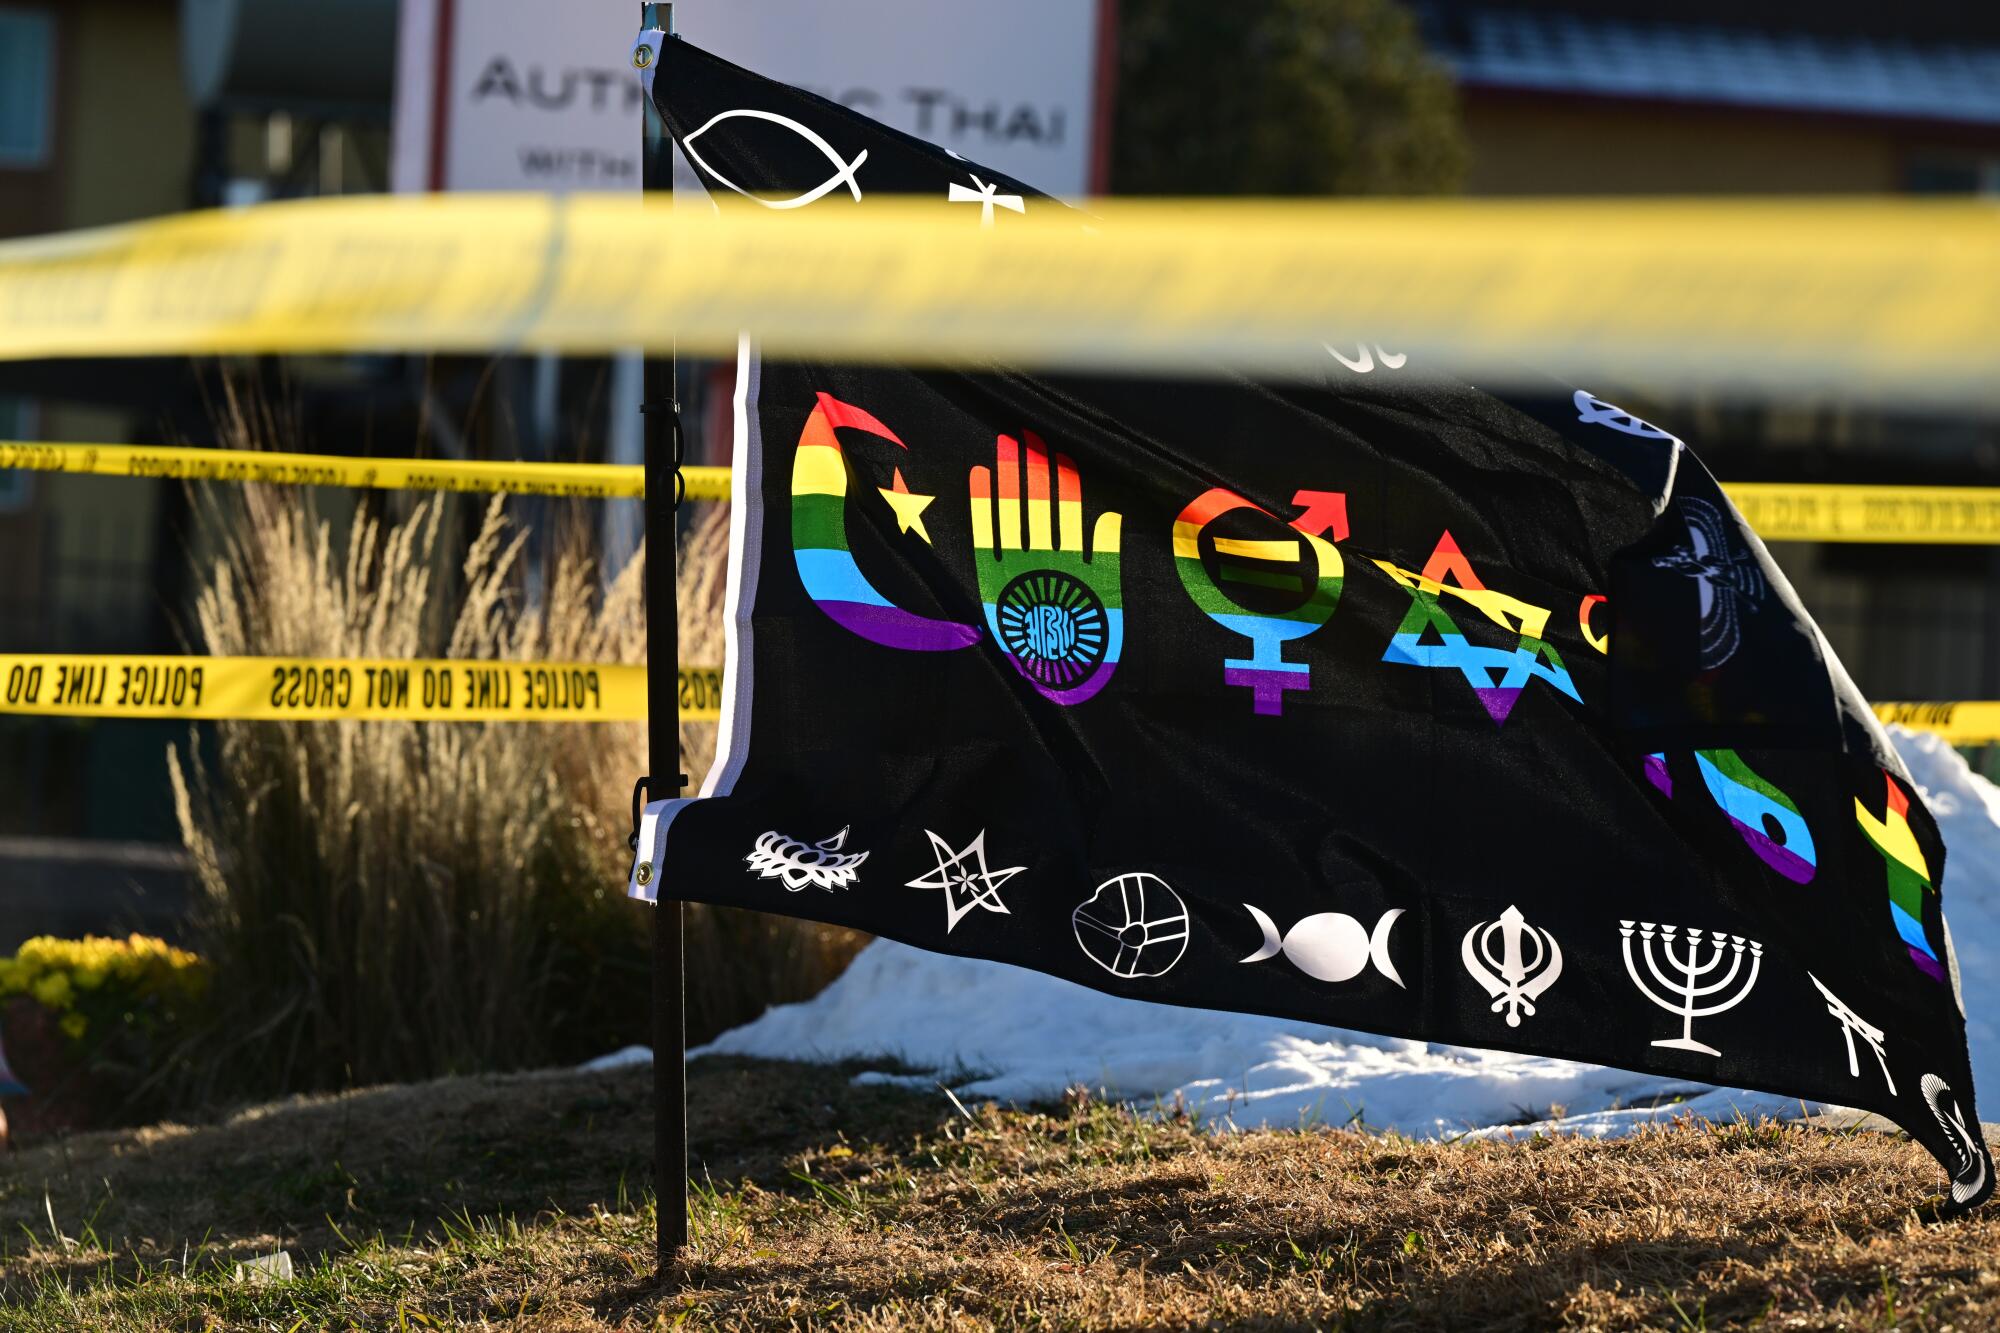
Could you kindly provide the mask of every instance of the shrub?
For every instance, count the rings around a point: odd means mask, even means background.
[[[163,1061],[200,1019],[210,992],[210,969],[198,956],[155,938],[134,934],[123,940],[93,936],[73,940],[44,936],[27,939],[13,957],[0,960],[0,1002],[7,1012],[7,1033],[22,1074],[36,1091],[35,1119],[48,1126],[98,1122],[121,1116],[142,1115],[153,1108],[141,1092],[154,1086]]]
[[[170,780],[200,889],[195,939],[215,970],[215,1025],[191,1046],[180,1095],[200,1100],[570,1062],[649,1037],[649,910],[624,898],[631,783],[646,767],[642,724],[257,723],[218,723],[215,744],[170,751]],[[200,494],[205,529],[222,537],[198,578],[196,650],[216,654],[641,662],[641,560],[604,578],[581,541],[556,541],[535,596],[523,593],[526,537],[498,498],[483,508],[458,561],[447,560],[460,499],[400,500],[402,517],[383,516],[376,496],[349,518],[335,508],[345,493],[248,486]],[[690,910],[690,1034],[697,1040],[777,1002],[810,995],[842,968],[860,937],[817,926]],[[696,518],[682,579],[684,661],[720,661],[726,510],[708,505]],[[713,750],[713,724],[682,726],[688,768],[699,776]]]

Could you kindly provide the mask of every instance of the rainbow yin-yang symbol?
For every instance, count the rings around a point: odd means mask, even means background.
[[[1774,871],[1794,883],[1807,884],[1816,874],[1817,855],[1811,832],[1797,805],[1786,793],[1754,771],[1738,752],[1728,749],[1695,751],[1696,766],[1710,795],[1751,850]]]

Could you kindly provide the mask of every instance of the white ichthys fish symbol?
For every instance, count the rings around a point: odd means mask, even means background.
[[[1302,919],[1282,936],[1271,916],[1257,907],[1244,903],[1264,935],[1262,946],[1239,962],[1252,963],[1266,960],[1281,953],[1298,969],[1321,982],[1338,983],[1353,979],[1370,965],[1401,988],[1405,985],[1387,952],[1390,931],[1406,909],[1396,908],[1384,912],[1371,933],[1353,916],[1343,913],[1318,913]]]
[[[844,185],[858,203],[863,197],[856,174],[869,155],[865,149],[849,162],[824,138],[810,127],[777,113],[754,109],[736,109],[719,113],[683,138],[681,146],[688,158],[723,187],[773,209],[793,209],[812,203]],[[767,121],[790,129],[818,149],[834,168],[834,174],[817,186],[793,198],[780,200],[766,198],[731,181],[706,162],[695,148],[696,141],[711,128],[732,118],[749,118]]]

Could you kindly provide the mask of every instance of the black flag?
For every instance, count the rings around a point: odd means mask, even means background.
[[[1332,342],[1319,384],[1280,384],[764,363],[746,349],[740,369],[727,699],[719,755],[702,798],[649,807],[640,848],[652,891],[845,924],[929,949],[1011,962],[1123,995],[1618,1066],[1877,1110],[1906,1128],[1946,1165],[1955,1205],[1991,1192],[1941,896],[1944,847],[1907,773],[1778,568],[1693,453],[1669,433],[1583,391],[1496,395],[1431,374],[1391,346]],[[746,207],[865,209],[879,195],[927,196],[974,229],[1062,205],[1009,178],[670,40],[650,63],[655,103],[714,198]]]

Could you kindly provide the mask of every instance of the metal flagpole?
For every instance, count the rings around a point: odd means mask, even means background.
[[[648,358],[644,370],[645,594],[649,724],[649,770],[655,776],[649,798],[678,797],[687,780],[681,770],[678,723],[678,619],[676,575],[676,529],[681,490],[682,437],[676,354],[663,362]],[[653,1019],[656,1206],[657,1212],[656,1255],[660,1281],[670,1281],[688,1237],[683,908],[665,894],[660,885],[653,915]],[[671,144],[655,104],[645,98],[641,155],[643,191],[672,191]],[[673,4],[641,4],[641,28],[673,33]],[[672,792],[664,792],[667,774],[675,775]]]

